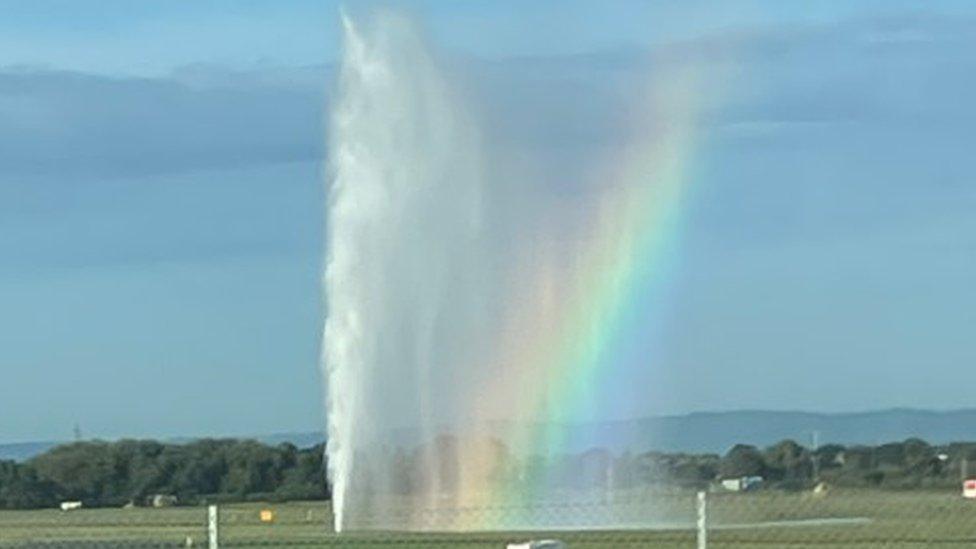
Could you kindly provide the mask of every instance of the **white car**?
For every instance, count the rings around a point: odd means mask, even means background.
[[[539,540],[537,541],[532,541],[521,543],[513,543],[507,545],[507,549],[566,549],[565,543],[557,540]]]

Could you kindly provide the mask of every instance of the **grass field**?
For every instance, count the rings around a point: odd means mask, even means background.
[[[747,494],[716,494],[709,497],[709,547],[762,548],[895,547],[904,548],[976,546],[976,502],[963,500],[958,494],[916,492],[840,491],[823,495],[762,492]],[[693,494],[670,495],[674,515],[665,527],[610,531],[565,531],[545,533],[493,533],[437,534],[383,532],[334,535],[330,529],[331,511],[326,503],[240,504],[221,506],[221,545],[225,547],[265,546],[344,547],[355,549],[387,547],[410,548],[501,548],[508,542],[539,538],[560,538],[572,548],[607,549],[617,547],[695,548]],[[195,547],[206,546],[206,510],[202,508],[171,508],[167,509],[88,509],[64,513],[58,510],[0,511],[0,547],[181,547],[191,538]],[[260,523],[259,512],[262,508],[274,509],[276,516],[273,524]]]

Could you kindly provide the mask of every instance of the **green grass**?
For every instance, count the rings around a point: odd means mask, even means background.
[[[954,493],[858,491],[840,491],[821,496],[805,493],[760,492],[748,494],[717,494],[709,497],[710,520],[709,547],[747,549],[769,548],[966,547],[976,545],[976,502],[965,500]],[[674,511],[672,530],[585,531],[581,532],[437,534],[378,532],[335,535],[330,531],[331,509],[324,503],[251,504],[221,506],[222,547],[262,546],[347,547],[351,549],[384,548],[502,548],[509,542],[544,537],[565,540],[571,548],[604,549],[627,547],[694,548],[692,494],[672,495],[669,505]],[[0,546],[92,547],[181,546],[189,536],[198,548],[206,544],[206,511],[203,507],[162,509],[86,509],[64,513],[58,510],[0,511]],[[842,524],[809,524],[802,520],[862,518],[865,522]],[[258,518],[260,508],[275,509],[276,522],[263,525]]]

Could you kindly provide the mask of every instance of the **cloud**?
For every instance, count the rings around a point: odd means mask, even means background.
[[[0,175],[121,176],[172,173],[205,168],[233,168],[250,165],[318,159],[323,149],[325,95],[331,71],[325,67],[238,72],[198,65],[179,70],[165,78],[118,78],[75,72],[22,68],[0,70]]]
[[[908,16],[850,20],[835,24],[737,28],[647,49],[635,48],[567,55],[499,59],[455,58],[455,68],[482,107],[487,128],[517,150],[542,149],[571,160],[587,149],[615,146],[631,116],[634,97],[661,66],[692,66],[707,76],[711,101],[704,105],[703,126],[725,138],[751,143],[810,132],[823,136],[831,125],[842,131],[858,123],[878,128],[915,128],[942,134],[966,132],[976,116],[967,99],[976,85],[976,59],[967,54],[976,42],[971,21],[919,14]],[[321,159],[324,150],[326,105],[335,75],[333,66],[233,70],[214,65],[193,65],[159,78],[122,78],[83,73],[26,68],[0,69],[0,175],[50,175],[59,178],[147,175]],[[552,165],[574,167],[559,160]]]
[[[880,130],[907,128],[944,130],[963,119],[974,120],[976,112],[969,99],[976,84],[976,59],[967,53],[976,43],[971,19],[965,24],[954,18],[915,15],[857,19],[829,25],[756,30],[709,38],[710,47],[688,46],[689,51],[723,51],[718,44],[725,43],[724,55],[738,65],[739,73],[731,99],[712,119],[718,125],[762,122],[786,131],[792,123],[800,130],[818,130],[817,124],[837,124],[841,128],[852,123],[868,125]]]

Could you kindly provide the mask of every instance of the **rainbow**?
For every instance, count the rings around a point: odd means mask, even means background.
[[[631,137],[590,174],[585,213],[545,220],[559,225],[536,229],[534,218],[516,226],[526,237],[506,248],[476,244],[492,227],[470,220],[482,215],[481,194],[493,172],[480,164],[489,158],[474,125],[409,21],[387,13],[363,37],[344,19],[347,44],[332,142],[335,178],[330,187],[329,248],[325,279],[328,308],[322,366],[328,378],[329,438],[327,453],[337,530],[364,528],[479,530],[534,528],[548,525],[547,506],[562,496],[588,498],[590,490],[569,489],[554,467],[536,467],[529,459],[565,456],[582,443],[600,444],[565,424],[606,417],[614,398],[623,397],[613,384],[633,379],[636,370],[654,366],[653,357],[634,355],[654,347],[645,340],[664,319],[690,183],[700,89],[694,70],[655,65],[655,81],[636,99]],[[400,425],[418,428],[420,445],[407,453],[395,443]],[[419,223],[427,212],[439,208],[452,214]],[[431,253],[399,253],[425,243]],[[401,396],[389,381],[408,380]],[[617,517],[605,516],[597,521],[608,527]],[[499,202],[523,197],[500,193]]]
[[[573,442],[571,430],[559,427],[565,422],[597,417],[605,398],[614,397],[600,392],[600,383],[625,361],[622,356],[634,338],[646,337],[649,331],[647,308],[660,308],[669,288],[690,180],[689,161],[695,145],[696,80],[691,72],[670,73],[667,83],[644,95],[644,116],[636,122],[652,132],[636,134],[627,147],[609,161],[601,185],[606,191],[572,255],[575,259],[569,273],[545,260],[545,250],[531,250],[506,324],[493,379],[473,402],[475,417],[517,417],[534,427],[507,432],[506,443],[536,456],[559,454]],[[484,448],[475,444],[461,454],[461,506],[473,509],[517,509],[546,494],[545,481],[514,487],[493,485],[484,481]],[[461,525],[466,529],[493,529],[503,524],[486,523]]]

